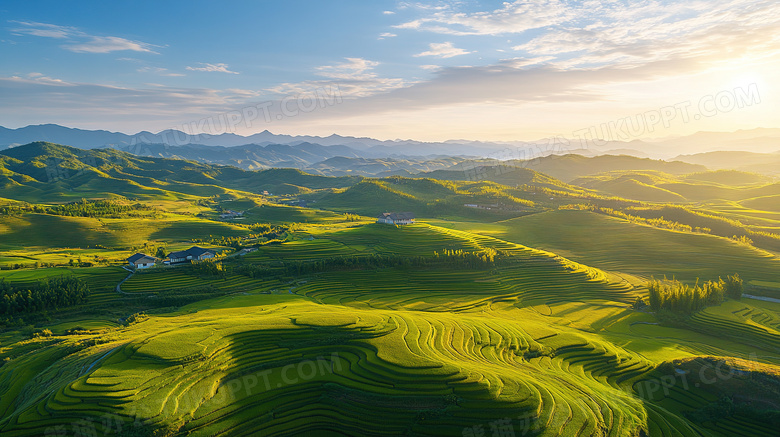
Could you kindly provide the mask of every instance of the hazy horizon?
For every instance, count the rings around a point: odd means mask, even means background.
[[[520,138],[501,140],[492,140],[476,138],[447,138],[440,140],[426,141],[411,137],[398,136],[394,138],[384,137],[362,136],[364,138],[385,142],[396,142],[413,141],[437,143],[456,142],[489,142],[510,144],[515,143],[532,143],[544,140],[549,140],[553,137]],[[624,142],[629,143],[635,140],[645,142],[659,142],[698,135],[717,134],[734,134],[745,132],[768,130],[777,130],[780,135],[780,128],[758,126],[760,127],[740,129],[728,131],[697,131],[689,133],[633,138],[621,141],[618,137],[613,142]],[[306,137],[315,137],[326,138],[332,136],[362,138],[357,136],[333,132],[326,134],[303,134],[280,131],[273,131],[269,129],[264,129],[259,131],[238,133],[234,132],[210,133],[206,131],[194,133],[181,131],[193,137],[205,137],[218,136],[225,133],[237,135],[244,138],[259,134],[266,133],[277,136]],[[11,127],[0,124],[0,128],[12,130],[42,126],[53,125],[69,129],[75,129],[89,131],[103,131],[131,136],[144,132],[149,132],[155,135],[162,134],[170,130],[176,130],[176,127],[157,130],[144,129],[138,130],[118,130],[99,128],[91,128],[44,122]],[[597,138],[597,140],[604,140],[604,138]],[[780,145],[777,146],[780,152]],[[569,139],[572,137],[563,137]]]

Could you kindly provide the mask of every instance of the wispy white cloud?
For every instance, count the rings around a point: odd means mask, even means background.
[[[311,92],[316,89],[337,86],[342,97],[350,98],[365,97],[408,86],[410,83],[400,78],[389,78],[381,77],[373,70],[380,62],[359,58],[346,58],[346,62],[316,67],[315,73],[330,80],[312,80],[295,83],[283,83],[267,89],[269,93],[280,95],[291,95]]]
[[[376,77],[375,73],[369,71],[379,64],[379,62],[368,60],[361,58],[346,58],[347,62],[340,63],[333,65],[321,66],[314,69],[319,75],[336,79],[363,80],[370,79]]]
[[[392,15],[396,13],[393,11],[386,10],[382,12],[385,15]]]
[[[734,0],[715,2],[692,2],[663,4],[653,0],[649,0],[627,7],[617,4],[605,4],[596,6],[581,15],[588,25],[575,22],[564,23],[512,48],[535,55],[555,57],[558,65],[564,68],[579,68],[598,65],[622,65],[626,67],[651,62],[676,58],[687,58],[743,56],[749,52],[758,53],[777,48],[780,37],[780,4],[775,1]],[[741,53],[735,52],[736,47]]]
[[[396,28],[430,32],[447,35],[515,35],[513,49],[524,54],[524,58],[556,63],[560,68],[581,68],[599,65],[620,65],[628,67],[666,59],[699,57],[704,54],[716,57],[733,55],[743,47],[753,52],[765,52],[777,47],[780,40],[780,3],[773,0],[750,0],[680,1],[642,0],[635,2],[568,2],[561,0],[541,0],[537,2],[518,1],[506,2],[498,9],[466,13],[456,5],[433,11],[423,11],[418,18],[398,24]]]
[[[414,55],[416,57],[429,56],[433,56],[441,58],[448,58],[456,56],[463,55],[467,54],[471,52],[458,48],[454,47],[452,42],[446,42],[442,43],[430,43],[429,46],[430,50],[419,53]]]
[[[133,41],[117,37],[92,37],[89,41],[83,43],[64,45],[63,48],[78,53],[108,53],[116,51],[124,51],[126,50],[159,54],[151,49],[152,45],[143,42]]]
[[[159,46],[151,44],[113,36],[97,36],[88,34],[75,27],[57,25],[53,24],[27,21],[9,21],[17,26],[10,31],[18,35],[26,35],[64,40],[69,42],[60,46],[67,50],[79,53],[108,53],[116,51],[132,51],[159,54],[152,49]]]
[[[31,72],[26,75],[26,80],[33,81],[33,82],[51,85],[69,85],[69,84],[60,79],[57,79],[46,76],[42,73],[36,72]],[[25,80],[21,78],[14,76],[18,80]]]
[[[397,34],[386,32],[385,33],[381,33],[378,39],[381,40],[386,38],[390,38],[398,36],[397,35]]]
[[[142,73],[150,73],[155,74],[161,76],[174,77],[178,77],[185,76],[184,74],[171,72],[167,68],[155,67],[146,66],[138,69],[135,71]]]
[[[241,89],[235,88],[225,89],[225,92],[229,93],[233,96],[232,98],[240,99],[241,98],[250,99],[258,97],[264,94],[262,91]]]
[[[232,74],[239,74],[239,72],[231,71],[227,68],[229,68],[227,64],[223,63],[212,64],[208,63],[199,63],[204,66],[198,67],[187,66],[186,69],[191,71],[210,72],[220,72]]]
[[[334,118],[379,116],[390,113],[409,113],[437,109],[452,111],[470,105],[509,105],[516,108],[528,104],[573,103],[578,102],[603,102],[611,99],[610,95],[593,86],[594,83],[617,83],[621,81],[639,81],[652,80],[662,75],[665,69],[679,67],[673,63],[657,63],[629,70],[611,67],[594,70],[563,70],[552,66],[515,68],[515,59],[486,66],[458,67],[446,67],[435,70],[433,79],[408,84],[385,93],[368,95],[363,98],[350,101],[331,109],[327,115]]]
[[[437,11],[451,9],[453,5],[458,3],[458,1],[450,0],[441,0],[434,2],[400,2],[397,9],[413,9],[431,11]]]
[[[156,123],[155,119],[180,120],[182,116],[188,117],[192,114],[205,114],[229,110],[246,103],[247,98],[259,94],[243,90],[219,90],[203,88],[187,88],[173,87],[157,84],[147,84],[148,88],[140,87],[125,87],[88,83],[69,82],[44,76],[40,73],[32,73],[24,76],[0,77],[0,95],[3,95],[3,105],[0,105],[0,115],[5,119],[14,119],[20,116],[33,114],[40,119],[56,120],[81,119],[106,120],[107,108],[111,109],[112,117],[145,120],[150,123]]]
[[[501,63],[509,67],[514,68],[520,69],[526,67],[533,66],[537,66],[543,64],[556,58],[553,56],[537,56],[539,57],[525,58],[515,58],[503,60]]]
[[[62,39],[66,39],[72,36],[80,36],[85,35],[74,27],[61,26],[52,24],[26,21],[19,21],[11,20],[10,23],[13,23],[19,26],[10,30],[17,35],[29,35],[43,37]]]
[[[527,30],[549,26],[574,17],[574,12],[565,2],[557,0],[542,0],[531,2],[523,1],[505,2],[501,8],[492,11],[469,13],[460,12],[449,5],[441,5],[434,9],[434,13],[428,16],[399,24],[395,27],[402,29],[413,29],[451,35],[495,35],[509,33],[520,33]]]

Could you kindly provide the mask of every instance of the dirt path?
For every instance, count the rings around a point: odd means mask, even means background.
[[[125,292],[121,291],[121,286],[125,281],[129,279],[133,276],[135,272],[133,271],[127,270],[130,272],[128,276],[118,283],[115,289],[116,292],[122,294],[130,294]]]

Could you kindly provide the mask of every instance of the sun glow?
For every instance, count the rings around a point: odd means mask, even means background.
[[[762,75],[754,72],[751,72],[735,76],[731,79],[729,84],[729,88],[740,88],[747,89],[752,86],[757,86],[760,91],[765,91],[767,87],[767,83],[764,79]]]

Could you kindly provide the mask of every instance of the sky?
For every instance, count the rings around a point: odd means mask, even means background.
[[[506,141],[589,136],[626,141],[712,131],[780,127],[780,2],[737,0],[713,1],[570,1],[544,0],[530,2],[458,1],[416,2],[374,0],[370,1],[100,1],[66,1],[0,2],[0,125],[11,128],[48,123],[129,133],[178,129],[190,133],[234,133],[246,135],[267,130],[278,134],[327,136],[332,134],[431,141],[456,139]]]

